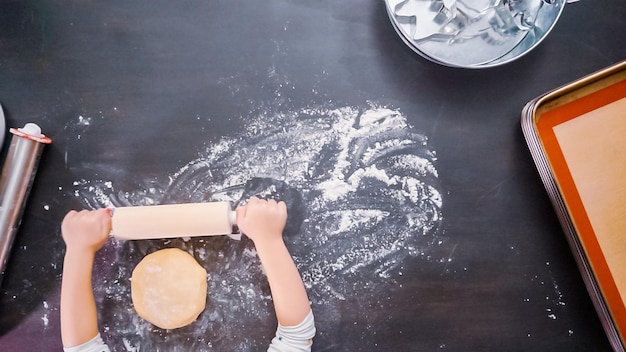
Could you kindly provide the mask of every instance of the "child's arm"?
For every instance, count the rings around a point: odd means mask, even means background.
[[[273,299],[278,322],[284,326],[295,326],[301,323],[310,313],[310,305],[305,288],[299,273],[284,243],[282,236],[287,217],[287,210],[284,202],[277,202],[272,200],[266,201],[252,197],[245,206],[237,207],[237,222],[239,229],[253,241],[268,279]]]
[[[61,294],[61,336],[64,347],[74,347],[85,343],[91,340],[99,334],[98,328],[96,307],[92,287],[92,270],[95,254],[105,243],[111,229],[111,218],[107,209],[101,209],[93,211],[84,210],[80,212],[72,211],[66,215],[61,226],[63,238],[66,244],[66,251],[64,261]]]

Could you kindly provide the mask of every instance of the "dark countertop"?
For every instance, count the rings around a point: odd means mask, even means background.
[[[383,1],[140,1],[32,1],[0,2],[0,100],[11,128],[35,121],[53,141],[44,152],[13,249],[0,295],[0,349],[8,351],[61,351],[58,304],[64,246],[58,226],[67,210],[95,206],[208,200],[193,192],[194,187],[218,193],[229,177],[242,176],[238,195],[274,188],[294,201],[289,241],[308,282],[318,329],[315,351],[436,351],[607,351],[611,349],[521,134],[520,113],[526,102],[547,91],[626,59],[626,4],[623,0],[585,1],[567,5],[557,25],[543,43],[527,55],[505,66],[481,70],[454,69],[436,65],[417,55],[402,43],[389,21]],[[277,146],[277,155],[288,156],[307,132],[319,139],[341,141],[340,120],[352,111],[363,117],[377,109],[398,111],[401,117],[389,136],[427,138],[427,146],[411,149],[428,159],[437,170],[421,180],[441,193],[442,204],[428,221],[436,226],[412,249],[406,249],[412,240],[402,237],[401,249],[384,247],[395,231],[407,231],[406,223],[385,221],[387,229],[365,224],[356,231],[338,231],[331,215],[325,215],[321,224],[309,199],[319,199],[320,184],[277,181],[273,172],[252,168],[255,148]],[[228,291],[215,291],[215,302],[201,323],[182,331],[153,331],[137,320],[120,321],[133,314],[124,295],[129,289],[120,281],[145,252],[173,243],[153,242],[146,246],[109,243],[100,256],[95,275],[103,335],[115,351],[148,350],[159,345],[165,350],[231,350],[262,350],[274,331],[271,308],[254,308],[250,303],[269,301],[239,288],[258,288],[263,295],[269,294],[247,242],[222,239],[174,241],[208,263],[207,270],[220,280],[233,280]],[[344,203],[327,203],[344,210],[357,203],[360,210],[387,209],[375,202],[392,194],[372,181],[367,193]],[[378,258],[359,257],[354,245],[375,236],[371,252],[380,254],[376,245],[392,250]],[[324,164],[331,154],[314,156],[317,179],[324,180],[338,164]],[[338,271],[324,266],[343,250],[354,255],[351,265]],[[248,264],[254,274],[243,274],[245,268],[224,269],[219,260]],[[342,238],[324,238],[328,243],[297,237],[331,235],[334,228]],[[324,279],[313,277],[313,266],[322,265]],[[275,177],[269,186],[253,177]],[[360,135],[354,139],[365,144],[376,141]],[[116,257],[129,262],[109,264]],[[358,163],[357,171],[372,171]]]

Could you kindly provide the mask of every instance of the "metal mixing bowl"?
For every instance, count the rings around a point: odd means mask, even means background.
[[[427,59],[446,66],[466,68],[483,68],[501,65],[521,57],[539,44],[547,35],[554,26],[562,11],[566,0],[385,0],[388,14],[395,29],[404,42],[413,50]]]

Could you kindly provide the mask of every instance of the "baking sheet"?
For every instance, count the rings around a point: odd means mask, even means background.
[[[626,331],[626,135],[626,71],[624,62],[602,72],[573,83],[530,102],[524,112],[523,127],[532,152],[547,189],[558,212],[565,230],[572,237],[570,242],[599,314],[615,350],[624,350],[624,335]]]

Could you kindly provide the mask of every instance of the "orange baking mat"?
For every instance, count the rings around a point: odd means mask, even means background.
[[[587,94],[576,94],[556,104],[537,109],[536,130],[555,180],[586,256],[616,328],[623,342],[626,329],[626,79]]]

